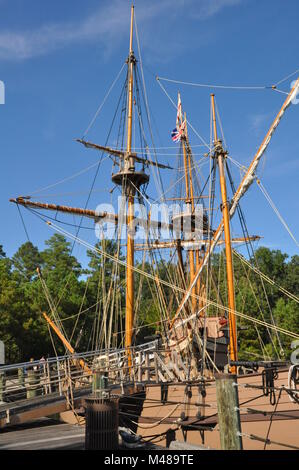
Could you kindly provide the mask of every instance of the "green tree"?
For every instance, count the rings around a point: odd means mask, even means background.
[[[3,250],[3,246],[1,244],[0,247],[0,259],[3,258],[7,257],[6,256],[6,254]]]
[[[281,327],[289,331],[298,333],[299,329],[299,308],[298,304],[293,300],[282,298],[280,298],[277,302],[276,306],[274,310],[274,315],[277,326]],[[289,358],[291,353],[291,343],[294,339],[287,335],[282,334],[281,338],[286,354],[287,358]]]
[[[12,362],[27,360],[31,357],[38,358],[47,354],[54,354],[47,324],[42,315],[43,310],[51,314],[46,296],[47,294],[56,306],[56,313],[63,321],[64,329],[73,346],[82,351],[92,347],[90,337],[97,338],[103,317],[103,309],[107,309],[107,325],[112,317],[112,331],[124,330],[125,312],[125,267],[116,267],[114,262],[100,253],[92,251],[88,252],[89,261],[88,268],[84,270],[72,252],[71,244],[61,235],[54,235],[46,243],[46,249],[41,252],[29,242],[22,245],[11,259],[7,258],[0,244],[0,337],[6,344],[7,361]],[[299,332],[299,313],[298,304],[281,293],[277,287],[265,282],[267,301],[260,276],[249,269],[235,256],[234,265],[236,309],[258,319],[272,323],[268,302],[277,325],[287,330]],[[162,330],[161,320],[174,315],[177,305],[173,289],[162,285],[158,295],[159,286],[154,282],[134,273],[137,311],[136,325],[141,327],[136,337],[136,342],[143,342],[145,337]],[[279,250],[270,250],[262,246],[255,253],[259,269],[295,295],[299,295],[299,256],[294,256],[290,259]],[[279,347],[278,341],[273,331],[270,338],[267,329],[238,317],[239,358],[245,360],[258,358],[261,354],[261,343],[268,356],[274,358]],[[224,254],[215,254],[211,260],[210,272],[215,279],[209,287],[209,298],[219,303],[219,298],[227,305],[227,294],[225,260]],[[176,264],[165,261],[155,262],[154,271],[160,279],[175,279]],[[105,240],[97,243],[96,247],[110,255],[123,257],[114,241]],[[279,335],[288,358],[292,338],[286,335]],[[152,274],[153,266],[149,263],[144,264],[136,262],[136,266]],[[36,274],[36,266],[41,266],[42,275],[47,287],[46,293],[40,279]],[[64,353],[64,348],[59,340],[52,333],[58,354]],[[208,315],[224,314],[218,307],[209,308]],[[80,309],[85,311],[82,316],[76,317]],[[124,338],[117,336],[118,345]]]
[[[46,241],[47,248],[41,253],[43,262],[43,269],[46,274],[54,273],[58,276],[60,280],[64,278],[72,271],[77,278],[81,272],[81,265],[77,260],[71,253],[71,243],[67,241],[63,235],[59,234],[54,234],[50,239]]]
[[[104,252],[122,260],[124,259],[116,241],[107,239],[104,239],[96,243],[95,250],[88,250],[87,254],[89,258],[88,269],[84,272],[87,276],[88,289],[87,290],[88,304],[94,306],[87,318],[86,323],[95,325],[96,318],[97,330],[94,336],[94,346],[99,346],[99,333],[103,319],[104,308],[108,312],[106,328],[108,329],[112,319],[112,331],[117,330],[123,330],[124,326],[124,310],[125,286],[124,282],[125,276],[125,268],[121,267],[117,268],[116,263],[101,253]],[[119,334],[114,341],[120,344],[122,339]]]
[[[30,240],[22,245],[15,254],[12,259],[13,267],[16,273],[25,281],[29,281],[33,279],[37,274],[36,270],[38,266],[42,263],[42,257],[37,247],[33,245]]]
[[[282,284],[287,290],[296,295],[299,295],[299,257],[298,255],[294,255],[291,259],[289,263],[287,264],[286,275]]]

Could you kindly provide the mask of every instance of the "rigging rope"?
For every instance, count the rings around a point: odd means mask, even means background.
[[[134,19],[136,35],[138,51],[139,56],[141,73],[143,89],[143,96],[146,110],[146,114],[150,133],[152,144],[154,145],[153,133],[152,131],[150,111],[149,106],[146,88],[144,75],[143,68],[143,62],[142,60],[140,44],[138,30],[136,17],[135,13]],[[161,191],[161,196],[163,201],[164,190],[163,183],[160,172],[159,167],[155,166],[157,167],[152,169],[156,186],[157,192]],[[156,150],[153,146],[155,158],[157,164]],[[150,161],[152,161],[151,157],[149,154]],[[138,73],[138,68],[137,71]]]
[[[249,244],[255,257],[251,242],[250,241],[248,230],[246,224],[244,215],[240,205],[238,205],[237,210],[241,225],[242,229],[245,239],[248,238]],[[245,273],[255,299],[259,310],[263,320],[265,321],[264,315],[257,297],[255,293],[247,272],[246,271],[245,266],[244,268]],[[225,164],[226,169],[229,179],[230,184],[233,194],[236,194],[236,190],[229,167],[227,160]],[[262,279],[261,280],[263,290],[267,303],[270,312],[272,323],[275,324],[271,308],[265,288]],[[227,147],[222,125],[219,111],[216,102],[216,107],[217,117],[220,124],[220,128],[222,136],[224,142],[226,147]],[[280,357],[274,341],[270,332],[267,327],[267,331],[270,339],[278,358]],[[277,339],[281,350],[283,354],[282,344],[278,335],[276,331]],[[260,343],[263,349],[261,338],[256,325],[255,326],[256,331],[260,340]],[[248,247],[247,245],[248,255],[249,253]]]
[[[216,307],[227,312],[230,312],[240,317],[256,323],[270,328],[285,334],[291,337],[299,338],[299,334],[289,331],[285,329],[249,316],[243,313],[233,310],[226,306],[220,305],[216,302],[206,299],[201,296],[191,293],[191,295],[197,298],[197,299],[206,301],[207,305],[211,305]],[[99,253],[117,263],[125,267],[129,266],[126,262],[126,261],[118,259],[104,251],[100,250],[87,242],[62,229],[51,222],[46,222],[48,226],[54,230],[63,234],[67,237],[72,239],[86,247],[94,251]],[[132,270],[142,275],[151,279],[156,282],[157,280],[157,276],[154,276],[134,266],[130,266]],[[186,290],[179,287],[170,283],[159,278],[160,283],[178,291],[186,295]]]
[[[93,125],[99,114],[106,101],[119,78],[126,64],[126,62],[124,62],[121,68],[112,84],[106,94],[102,102],[98,108],[91,121],[84,133],[82,137],[83,140]]]
[[[33,194],[38,194],[42,192],[47,189],[49,189],[58,185],[64,183],[81,175],[85,173],[99,164],[99,160],[91,165],[70,176],[58,181],[58,182],[52,184],[39,189],[31,193],[30,196],[35,195]],[[109,156],[105,156],[107,157],[103,158],[103,161],[110,157]]]
[[[99,171],[102,163],[107,157],[104,157],[104,153],[102,150],[100,159],[98,160],[96,169],[92,182],[89,193],[85,203],[84,209],[86,209],[88,205],[92,192],[94,188]],[[105,142],[105,146],[106,146],[109,140],[119,107],[123,90],[122,90],[118,103],[116,110],[113,116],[112,122],[110,126],[108,134]],[[77,228],[76,233],[70,253],[71,254],[72,254],[75,246],[76,240],[79,234],[81,227],[83,219],[83,214],[80,219],[79,225]],[[64,287],[59,298],[58,297],[57,302],[55,308],[57,309],[63,297],[64,293],[64,292],[69,282],[71,277],[71,272],[69,276],[68,276]],[[125,63],[123,66],[124,67]]]
[[[163,77],[156,76],[157,80],[167,81],[167,82],[185,85],[198,87],[205,88],[224,89],[235,90],[264,90],[268,89],[284,93],[286,93],[282,91],[277,89],[277,86],[284,82],[299,72],[299,68],[293,72],[272,85],[249,86],[223,85],[219,85],[202,83],[198,83],[182,81],[177,80]]]
[[[132,419],[132,422],[142,429],[150,429],[156,427],[162,423],[166,419],[172,416],[173,413],[177,410],[180,405],[180,403],[176,405],[175,405],[173,409],[167,414],[163,417],[154,423],[150,424],[143,424],[136,422],[135,423]]]
[[[195,129],[190,122],[186,119],[186,121],[190,127],[197,136],[201,141],[209,150],[210,152],[210,147],[200,135]],[[158,77],[157,76],[157,81],[159,85],[170,101],[175,108],[176,110],[177,108],[177,106],[169,95],[165,88],[160,82]]]
[[[266,275],[248,261],[238,252],[234,249],[233,250],[232,249],[233,253],[234,254],[245,264],[251,269],[258,274],[265,280],[270,284],[276,287],[282,292],[290,298],[296,302],[299,303],[299,298],[295,295],[291,293],[278,284],[273,280]]]
[[[219,85],[209,84],[197,83],[181,81],[158,76],[155,78],[159,81],[160,80],[178,84],[199,87],[207,88],[224,89],[246,90],[258,90],[273,89],[273,87],[271,86],[233,86]]]
[[[256,264],[258,264],[252,244],[250,238],[245,219],[240,203],[239,203],[237,207],[237,212],[245,239],[248,239],[246,245],[249,257],[250,253],[249,247],[251,249],[251,253],[254,259]],[[260,278],[261,282],[262,288],[267,304],[269,310],[272,323],[275,324],[272,310],[262,277]],[[236,189],[233,180],[233,179],[228,165],[226,161],[226,166],[227,172],[232,190],[234,195],[236,193]],[[284,355],[284,353],[281,341],[277,331],[275,331],[277,340],[280,347],[281,354]],[[272,338],[269,330],[267,329],[270,339],[276,352],[279,358],[279,354],[276,347],[275,343]],[[263,319],[264,321],[264,316],[261,311]]]
[[[271,198],[269,194],[259,179],[256,178],[257,183],[263,194],[267,200],[273,210],[293,240],[296,244],[298,247],[299,245],[299,244],[297,240],[285,221],[278,210]]]
[[[240,435],[243,437],[245,437],[252,440],[256,440],[267,444],[269,445],[273,444],[288,448],[296,450],[299,450],[299,447],[291,445],[291,444],[282,443],[277,441],[275,441],[268,439],[263,438],[259,436],[257,436],[253,434],[249,434],[241,432]]]
[[[276,413],[277,409],[282,393],[283,390],[281,389],[277,400],[275,404],[275,407],[272,414],[271,413],[270,421],[265,440],[264,446],[264,450],[266,450],[266,445],[268,444],[269,440],[270,431],[272,426],[273,418],[274,414]],[[276,397],[275,396],[275,392],[273,391],[272,391],[272,396]],[[271,401],[271,392],[270,393],[270,403],[273,404]],[[266,368],[265,370],[262,372],[265,372]]]
[[[275,82],[275,86],[276,86],[282,83],[288,79],[289,78],[293,76],[299,72],[299,69],[297,69],[297,70],[293,72],[287,76],[276,83]]]
[[[30,244],[30,240],[29,236],[24,220],[20,209],[19,204],[17,204],[17,208],[20,216],[23,227],[28,241]]]

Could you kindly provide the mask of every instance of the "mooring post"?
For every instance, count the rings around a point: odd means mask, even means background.
[[[37,396],[39,380],[38,373],[39,372],[33,369],[29,369],[27,373],[28,382],[27,385],[28,385],[27,392],[27,399],[33,398]]]
[[[154,353],[154,358],[155,374],[155,379],[156,383],[159,383],[158,365],[157,357],[157,353]]]
[[[137,380],[138,382],[142,382],[142,354],[139,350],[138,355],[138,371]]]
[[[18,368],[18,383],[20,387],[25,387],[25,382],[24,369],[22,368]]]
[[[46,361],[46,365],[44,366],[45,370],[45,384],[46,384],[45,388],[45,392],[48,393],[52,393],[51,378],[50,365],[48,359]],[[48,382],[48,388],[47,385],[47,380]]]
[[[216,391],[218,414],[221,448],[223,450],[243,450],[241,432],[240,413],[239,404],[237,378],[235,374],[215,374],[216,384]]]
[[[146,381],[149,382],[150,380],[150,363],[149,352],[145,352],[145,367]]]
[[[60,371],[60,364],[58,360],[58,358],[56,362],[57,366],[57,377],[58,383],[59,395],[62,396],[62,387]]]
[[[92,382],[92,395],[95,397],[102,397],[104,392],[108,385],[108,380],[107,373],[102,371],[95,371],[94,373],[93,371]]]

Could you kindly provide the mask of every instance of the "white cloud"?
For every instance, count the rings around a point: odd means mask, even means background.
[[[195,15],[196,18],[205,19],[206,19],[215,15],[225,8],[228,7],[232,7],[241,4],[242,0],[201,0],[198,2],[196,2],[196,10],[194,11]]]
[[[124,31],[124,24],[128,22],[128,9],[124,10],[124,4],[118,1],[114,1],[108,6],[99,9],[90,16],[81,21],[75,22],[66,22],[44,25],[33,31],[21,31],[15,32],[9,31],[0,33],[0,59],[25,59],[44,54],[73,43],[107,39],[112,37],[117,34],[121,36]]]
[[[71,44],[96,41],[107,47],[108,44],[112,45],[121,40],[123,36],[128,34],[128,25],[130,12],[129,3],[122,0],[112,0],[82,20],[48,24],[42,26],[34,30],[12,31],[6,31],[0,32],[0,60],[23,60],[42,55]],[[164,0],[153,2],[145,0],[138,0],[136,8],[138,24],[145,28],[148,23],[155,19],[164,12],[167,13],[167,20],[170,21],[184,10],[184,14],[190,15],[190,18],[205,19],[219,13],[224,7],[238,5],[242,0],[181,0],[174,2],[170,0]]]
[[[258,133],[264,130],[264,127],[269,120],[271,115],[271,113],[258,113],[260,114],[256,114],[249,116],[251,130],[255,132],[256,133]]]

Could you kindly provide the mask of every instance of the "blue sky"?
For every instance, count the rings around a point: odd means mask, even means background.
[[[10,257],[26,239],[16,207],[7,201],[11,197],[30,194],[69,176],[96,162],[97,153],[83,148],[73,140],[81,136],[122,65],[128,53],[130,2],[126,0],[54,0],[50,1],[26,0],[0,0],[0,78],[6,85],[6,104],[0,106],[0,141],[1,167],[0,201],[2,218],[0,242]],[[176,149],[168,134],[175,124],[175,111],[157,84],[154,75],[192,82],[232,85],[272,85],[299,68],[298,40],[299,36],[298,24],[299,4],[297,0],[151,0],[135,0],[136,14],[150,105],[155,124],[156,146],[173,147],[169,156],[160,157],[161,162],[172,163]],[[216,90],[216,98],[230,155],[244,165],[248,165],[284,99],[284,95],[273,91],[240,91]],[[277,131],[258,171],[263,183],[292,230],[298,239],[298,195],[299,143],[298,138],[299,106],[290,106]],[[242,202],[250,233],[263,236],[262,244],[292,254],[297,252],[297,247],[276,217],[255,183]],[[209,139],[210,90],[164,83],[170,95],[175,99],[179,87],[184,108],[192,124],[208,143]],[[35,195],[44,201],[83,207],[95,172],[94,168],[79,177]],[[120,88],[120,81],[103,108],[89,136],[90,140],[104,143]],[[108,190],[112,188],[110,161],[105,161],[102,166],[88,207],[95,209],[99,202],[110,202]],[[23,210],[24,218],[31,241],[41,248],[52,233],[40,220]],[[81,237],[94,244],[95,238],[92,230],[81,231]],[[75,254],[84,261],[84,248],[77,246]],[[287,92],[294,76],[279,86]],[[163,181],[167,189],[171,175],[165,171]],[[199,139],[190,131],[191,144],[198,145]],[[239,225],[233,221],[234,234],[240,235]],[[234,169],[237,184],[241,175]]]

